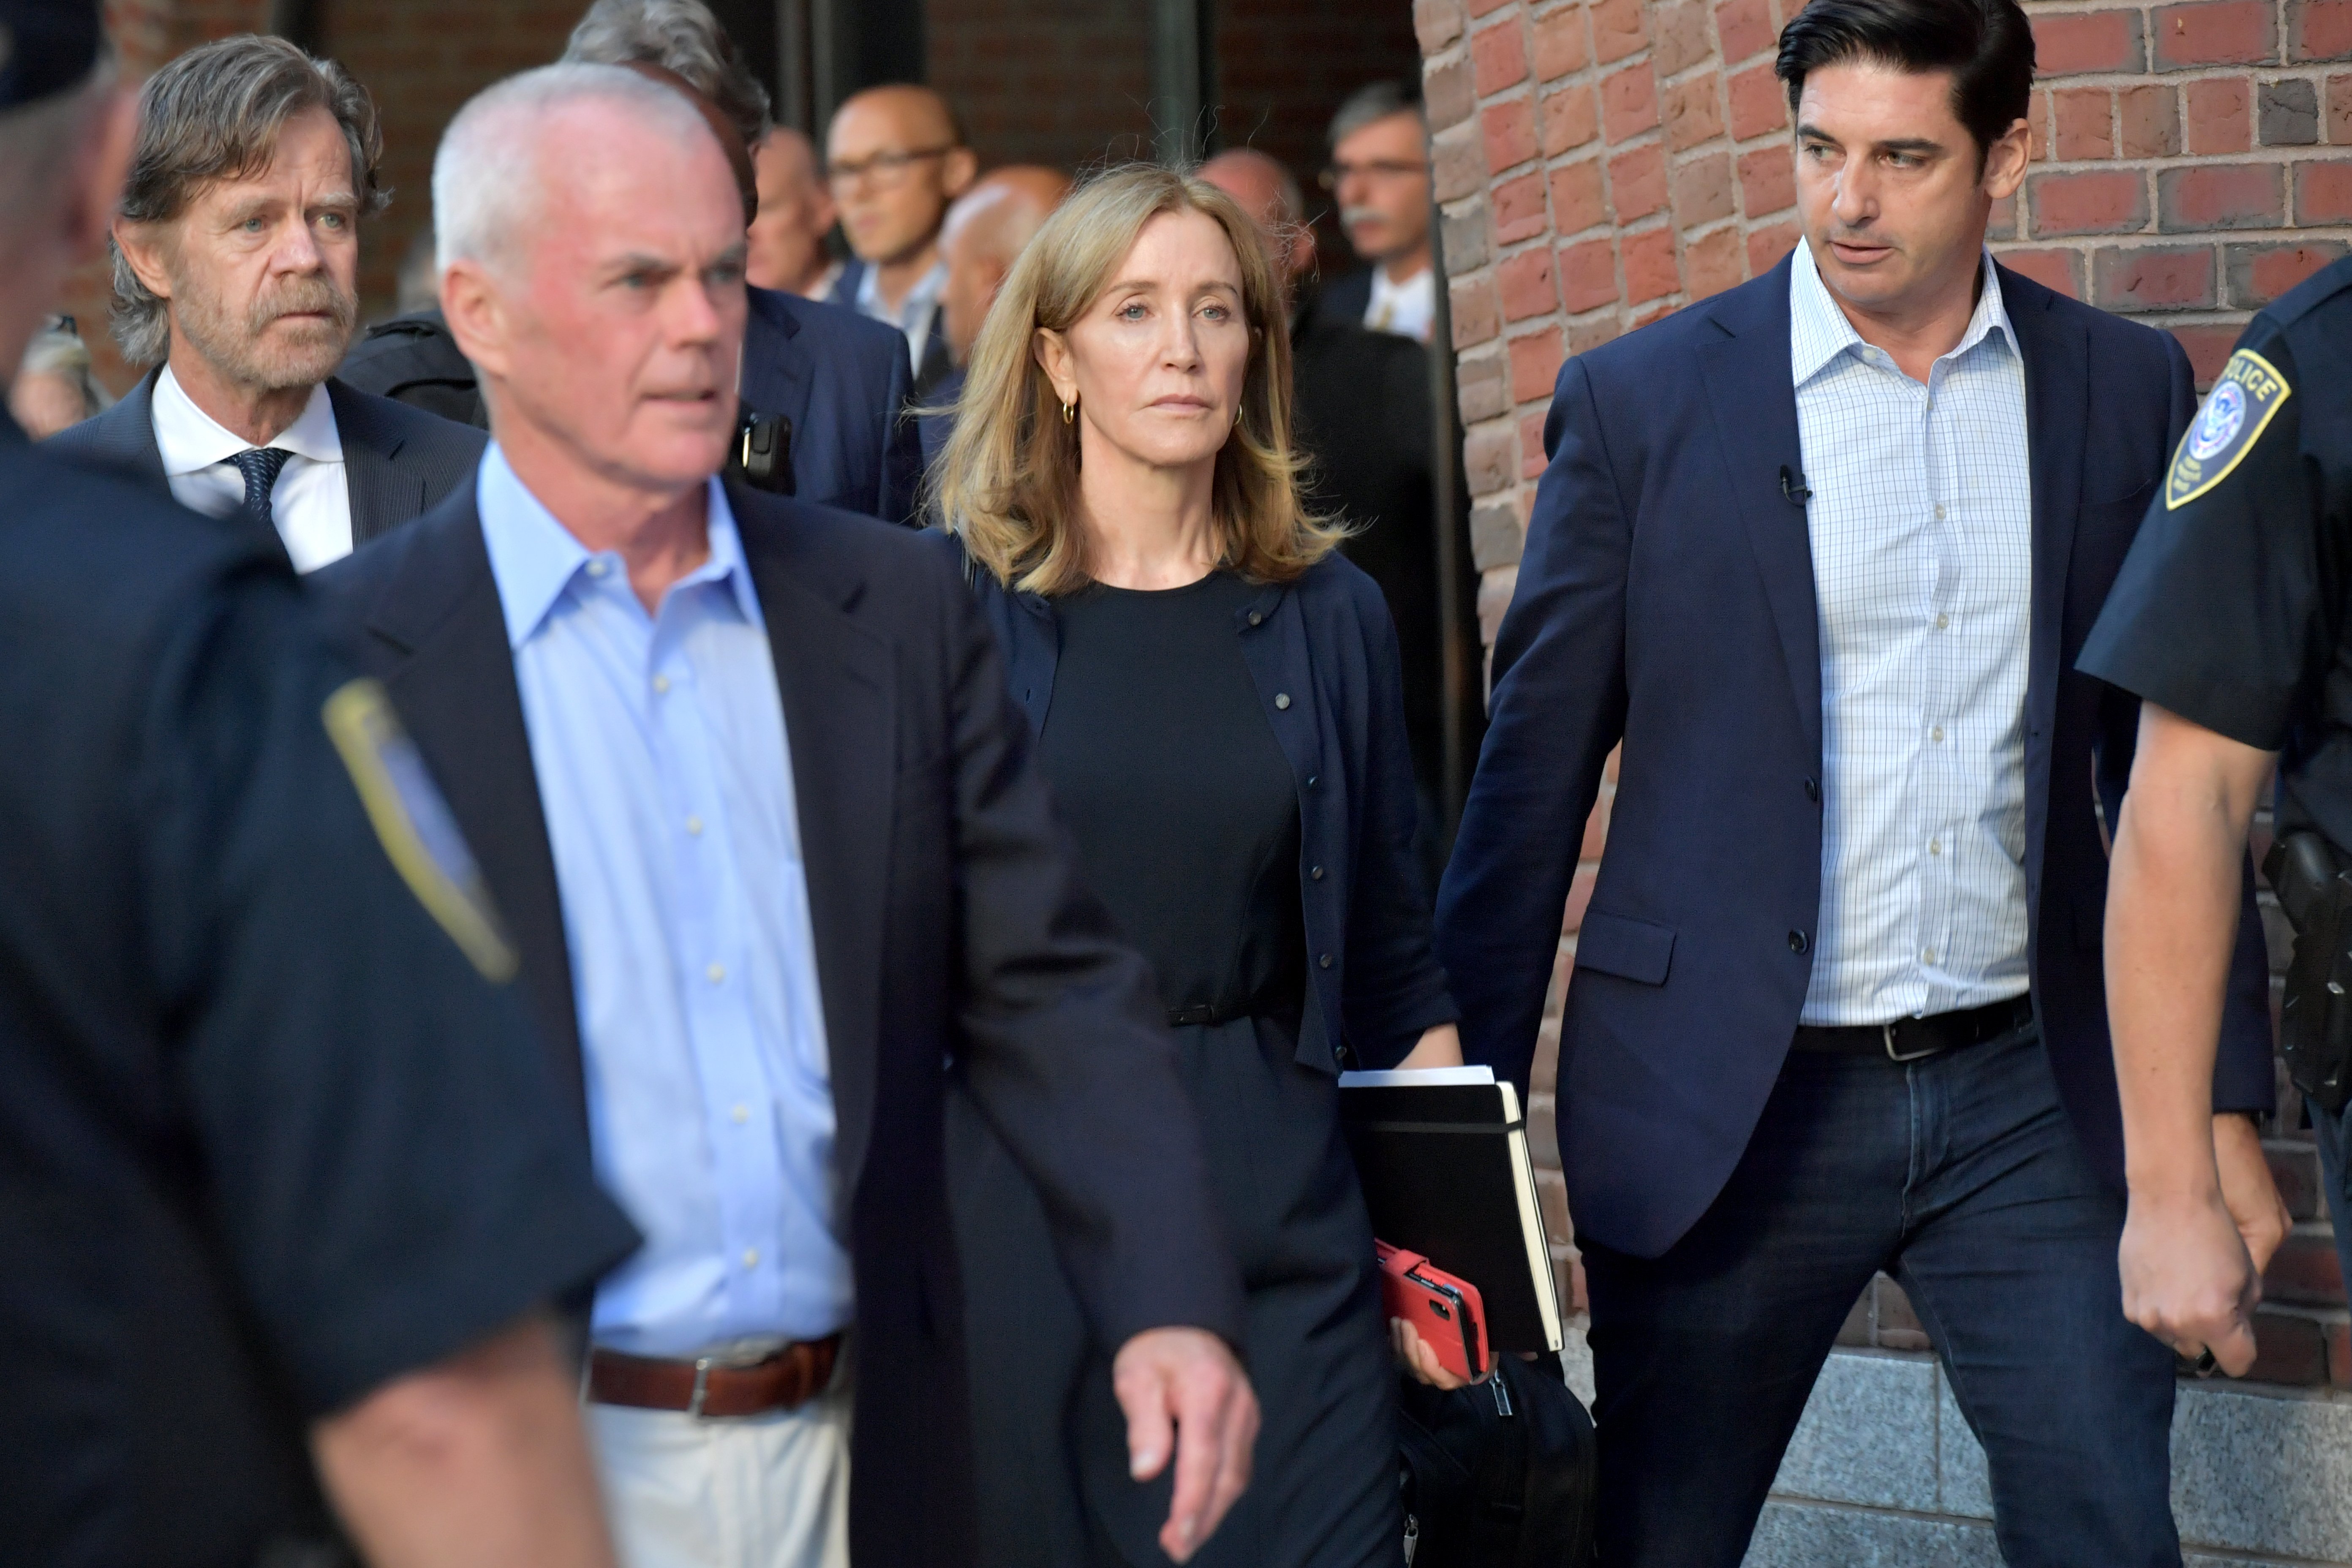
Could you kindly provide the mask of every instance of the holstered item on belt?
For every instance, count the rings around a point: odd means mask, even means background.
[[[2281,1021],[2281,1047],[2293,1082],[2329,1115],[2338,1113],[2352,1096],[2352,952],[2347,952],[2347,939],[2352,939],[2352,878],[2342,870],[2333,848],[2320,834],[2306,829],[2276,842],[2263,867],[2295,933],[2293,959],[2286,977]]]
[[[830,1385],[842,1340],[840,1333],[823,1340],[793,1343],[753,1365],[722,1365],[708,1358],[676,1360],[638,1357],[599,1347],[590,1358],[587,1394],[592,1402],[638,1408],[675,1411],[703,1417],[741,1417],[795,1408]]]

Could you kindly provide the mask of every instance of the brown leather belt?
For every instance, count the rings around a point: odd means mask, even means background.
[[[2028,1025],[2033,1017],[2030,995],[2022,995],[1977,1008],[1902,1019],[1878,1026],[1801,1026],[1794,1032],[1793,1047],[1801,1051],[1885,1058],[1898,1063],[1916,1061],[2000,1037]]]
[[[707,1357],[691,1360],[645,1358],[600,1348],[591,1355],[587,1390],[592,1402],[636,1408],[673,1411],[703,1417],[741,1417],[795,1408],[830,1386],[843,1338],[837,1333],[823,1340],[791,1343],[758,1363],[738,1366],[719,1364]]]

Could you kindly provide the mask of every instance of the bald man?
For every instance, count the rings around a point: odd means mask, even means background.
[[[1233,196],[1257,222],[1295,312],[1302,283],[1313,273],[1318,257],[1314,229],[1306,223],[1302,187],[1287,168],[1268,154],[1249,147],[1222,152],[1202,164],[1200,177]]]
[[[826,252],[825,237],[838,215],[813,142],[803,132],[789,126],[774,126],[751,148],[759,205],[748,229],[747,279],[755,287],[792,293],[813,300],[824,300],[841,273],[842,266]]]
[[[952,412],[978,332],[1015,259],[1071,188],[1070,178],[1059,171],[1041,165],[1010,165],[983,175],[949,208],[939,244],[948,276],[939,311],[952,365],[923,399],[919,431],[926,468],[935,463],[953,428]]]
[[[830,300],[899,329],[908,342],[918,399],[928,395],[952,368],[939,302],[947,284],[947,268],[940,254],[940,237],[949,205],[971,185],[978,164],[945,98],[927,88],[894,83],[853,94],[835,112],[826,136],[826,175],[854,257],[835,283]]]

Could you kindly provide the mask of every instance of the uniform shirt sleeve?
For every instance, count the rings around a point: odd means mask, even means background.
[[[569,1123],[514,985],[496,982],[496,942],[446,904],[428,913],[414,857],[396,869],[376,797],[363,805],[357,772],[329,733],[323,712],[352,675],[327,652],[290,578],[247,573],[181,617],[156,655],[156,680],[136,747],[145,908],[203,1190],[191,1195],[222,1239],[238,1283],[305,1413],[314,1417],[350,1405],[388,1380],[441,1360],[596,1276],[636,1245],[629,1222],[594,1186],[583,1132]]]
[[[2231,369],[2253,354],[2284,384],[2285,394],[2268,403],[2241,393],[2235,422],[2215,416],[2215,400],[2227,395],[2229,371],[2185,436],[2078,662],[2081,669],[2231,739],[2266,752],[2282,750],[2296,720],[2315,699],[2336,644],[2341,544],[2330,535],[2302,446],[2303,412],[2313,389],[2301,385],[2292,351],[2277,331],[2259,320],[2241,342]],[[2236,433],[2196,469],[2185,467],[2224,429]]]

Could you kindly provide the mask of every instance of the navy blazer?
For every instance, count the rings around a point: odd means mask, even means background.
[[[953,368],[951,353],[945,334],[944,308],[934,310],[922,352],[913,365],[913,394],[918,399],[926,399]],[[857,296],[868,264],[855,257],[848,258],[829,292],[828,302],[858,316],[860,320],[869,320],[857,309]],[[907,345],[904,332],[897,333],[902,349]],[[887,327],[887,322],[873,323]]]
[[[1268,584],[1234,623],[1266,719],[1294,772],[1301,818],[1300,889],[1311,979],[1296,1059],[1321,1071],[1395,1066],[1427,1029],[1459,1016],[1431,947],[1428,894],[1412,843],[1418,811],[1403,718],[1397,640],[1381,589],[1360,569],[1334,553],[1289,584]],[[1059,624],[1050,599],[1008,590],[965,555],[960,540],[935,530],[929,536],[970,582],[1005,650],[1013,693],[1039,733],[1049,713],[1059,651]]]
[[[415,517],[470,479],[487,441],[481,432],[329,378],[326,384],[342,450],[354,549]],[[114,407],[50,437],[43,449],[78,461],[109,467],[167,496],[171,493],[153,426],[152,394],[162,370],[158,366]]]
[[[882,324],[799,296],[753,287],[748,289],[748,311],[740,388],[744,405],[762,415],[785,415],[793,423],[791,456],[796,499],[898,521],[912,519],[922,466],[919,437],[900,416],[911,390],[903,336]],[[474,369],[460,353],[437,307],[378,324],[351,351],[339,374],[362,389],[488,427]]]
[[[1815,586],[1804,508],[1783,496],[1781,476],[1802,471],[1790,356],[1790,264],[1567,363],[1545,427],[1548,454],[1514,597],[1494,648],[1492,719],[1439,903],[1437,945],[1463,1006],[1467,1055],[1526,1085],[1582,831],[1610,751],[1623,742],[1606,855],[1580,931],[1561,1033],[1557,1116],[1569,1197],[1580,1231],[1622,1251],[1659,1256],[1706,1210],[1743,1152],[1788,1051],[1808,987],[1822,877],[1822,699]],[[2032,479],[2032,605],[2025,747],[2029,962],[2035,1008],[2061,1097],[2094,1164],[2120,1186],[2123,1152],[2100,956],[2107,865],[2097,810],[2118,811],[2136,734],[2137,701],[2073,668],[2195,403],[2190,368],[2174,339],[2077,303],[2004,268],[1999,279],[2025,363]],[[2217,1109],[2269,1110],[2273,1099],[2266,968],[2249,881],[2215,1084]]]
[[[973,1521],[960,1277],[946,1200],[942,1108],[951,1055],[977,1103],[1039,1190],[1074,1289],[1101,1342],[1115,1345],[1147,1327],[1192,1323],[1241,1342],[1242,1288],[1215,1218],[1201,1142],[1144,963],[1115,941],[1107,912],[1079,887],[1024,725],[1006,698],[999,649],[950,568],[907,530],[730,486],[744,555],[765,615],[791,750],[838,1132],[835,1148],[858,1342],[849,1534],[856,1563],[920,1568],[971,1560]],[[522,956],[522,976],[574,1114],[586,1116],[577,1019],[561,899],[500,604],[470,483],[421,520],[312,577],[321,611],[387,687],[470,847]]]

